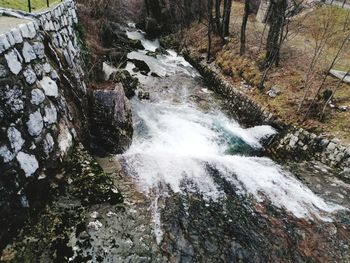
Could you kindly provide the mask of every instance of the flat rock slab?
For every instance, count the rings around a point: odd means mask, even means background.
[[[0,34],[3,34],[9,32],[11,29],[16,27],[21,24],[26,24],[32,20],[30,20],[17,18],[15,17],[4,16],[0,16]]]
[[[331,71],[330,69],[330,74],[331,74],[337,78],[342,80],[343,78],[344,78],[344,80],[343,81],[346,83],[350,83],[350,74],[348,74],[345,78],[344,77],[344,74],[345,76],[347,72],[343,71],[336,70],[332,69]]]

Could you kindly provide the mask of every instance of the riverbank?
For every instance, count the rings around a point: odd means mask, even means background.
[[[275,116],[252,99],[247,95],[230,84],[218,68],[213,63],[208,65],[205,60],[197,55],[189,53],[185,53],[185,57],[203,76],[211,89],[222,96],[228,106],[232,111],[234,116],[244,125],[251,126],[264,124],[271,125],[279,131],[278,135],[268,142],[267,151],[276,158],[284,161],[289,159],[297,161],[316,160],[328,165],[339,169],[338,176],[343,179],[350,180],[350,172],[348,168],[350,167],[350,146],[342,144],[340,140],[330,138],[324,135],[318,135],[307,131],[302,128],[287,124],[284,120]]]
[[[344,33],[343,24],[347,14],[347,10],[328,6],[316,9],[312,9],[305,15],[298,16],[289,26],[289,36],[282,47],[280,67],[270,69],[264,91],[260,91],[257,87],[260,81],[262,73],[260,69],[264,56],[264,47],[268,28],[256,20],[254,14],[250,14],[247,31],[246,55],[239,56],[239,41],[241,21],[243,14],[243,3],[234,2],[230,28],[232,32],[224,45],[218,36],[213,35],[212,53],[215,65],[223,74],[227,82],[234,86],[249,97],[289,125],[299,127],[316,134],[323,134],[328,137],[338,138],[344,144],[350,144],[350,121],[350,100],[348,91],[350,86],[344,83],[339,86],[331,106],[327,107],[324,120],[320,121],[318,117],[311,114],[309,119],[304,122],[303,115],[297,113],[299,105],[304,93],[304,79],[314,51],[315,34],[321,30],[321,22],[328,17],[334,17],[333,26],[339,34],[337,40],[333,40],[324,51],[323,56],[316,65],[311,89],[305,105],[309,105],[311,99],[322,80],[337,50],[337,43],[340,43]],[[195,23],[181,35],[187,49],[199,56],[206,57],[207,45],[207,33],[206,26],[201,23]],[[334,67],[346,71],[350,60],[348,48],[344,48],[340,58]],[[339,80],[330,76],[326,80],[324,87],[328,90],[333,90]],[[275,94],[266,94],[271,90],[276,90]],[[321,98],[320,104],[324,103]]]
[[[10,233],[10,237],[15,236],[2,251],[0,261],[3,262],[31,262],[35,261],[50,262],[68,262],[70,258],[78,252],[74,250],[74,245],[78,244],[85,241],[85,246],[89,246],[87,240],[89,236],[88,231],[99,225],[97,219],[89,215],[94,211],[93,207],[99,204],[108,204],[114,207],[119,207],[123,202],[123,197],[119,192],[114,183],[115,178],[110,174],[105,174],[94,158],[79,144],[74,149],[54,178],[48,178],[42,181],[48,184],[46,188],[37,187],[42,192],[40,196],[41,200],[36,201],[40,203],[40,207],[28,209],[28,219],[22,224],[17,226],[17,235]],[[87,258],[80,258],[80,262],[86,262]],[[2,240],[3,243],[8,240]]]
[[[347,238],[335,237],[331,229],[336,229],[337,233],[347,233],[348,229],[342,229],[347,214],[346,210],[333,211],[328,205],[336,203],[347,205],[347,186],[342,187],[330,170],[316,169],[317,164],[307,163],[298,170],[298,180],[294,175],[295,167],[284,165],[285,161],[278,164],[264,155],[263,147],[265,140],[275,132],[265,124],[274,123],[262,111],[250,110],[255,104],[242,96],[237,100],[227,100],[210,90],[213,84],[205,85],[206,75],[200,74],[173,51],[167,50],[162,54],[154,54],[149,50],[156,50],[159,44],[156,40],[150,39],[137,29],[133,29],[127,34],[147,43],[147,50],[134,51],[128,54],[129,62],[126,69],[140,81],[139,91],[149,94],[148,99],[141,100],[137,98],[131,99],[135,128],[135,136],[130,149],[123,154],[115,157],[110,161],[104,160],[103,169],[122,170],[123,180],[130,180],[128,187],[123,188],[127,196],[135,195],[135,190],[144,194],[145,200],[137,206],[142,207],[147,201],[155,204],[150,207],[157,245],[168,261],[210,262],[227,261],[279,262],[298,258],[312,261],[347,260],[346,246],[339,245],[348,243]],[[319,189],[314,188],[313,181],[322,180],[327,174],[338,189],[328,196],[323,194],[328,186],[321,183]],[[138,61],[143,61],[150,69],[140,71],[137,65],[144,65]],[[318,191],[317,196],[306,187],[302,182],[310,182],[310,188]],[[339,189],[344,197],[338,199],[336,193]],[[144,215],[144,210],[136,208],[140,216]],[[236,114],[227,102],[234,103]],[[246,119],[246,126],[240,121],[239,116]],[[232,98],[237,97],[237,93],[232,93]],[[321,245],[314,248],[314,242]],[[301,163],[294,163],[297,168]],[[335,250],[334,239],[337,244]],[[319,227],[325,231],[320,232]]]

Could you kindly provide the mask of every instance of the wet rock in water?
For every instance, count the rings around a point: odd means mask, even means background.
[[[119,24],[112,22],[105,22],[102,26],[102,30],[101,37],[104,46],[109,48],[116,47],[122,47],[132,49],[139,49],[143,50],[144,48],[140,40],[133,40],[128,38],[126,33],[122,30]]]
[[[281,93],[281,90],[277,87],[272,87],[266,94],[270,96],[272,98],[274,98]]]
[[[145,49],[143,45],[142,44],[141,40],[136,40],[128,39],[128,45],[135,49],[143,50]]]
[[[144,21],[142,21],[137,23],[136,22],[135,27],[138,29],[142,29],[140,30],[145,31],[146,22]]]
[[[152,57],[157,58],[158,53],[157,55],[157,53],[152,51],[148,51],[146,54],[147,56],[151,56]]]
[[[149,51],[145,54],[148,56],[152,56],[151,57],[157,58],[157,55],[169,55],[169,53],[165,48],[161,47],[158,48],[154,51]]]
[[[162,28],[158,23],[156,19],[149,17],[147,17],[145,23],[145,32],[150,36],[154,36],[152,37],[158,36],[161,32]]]
[[[160,77],[157,73],[153,72],[152,71],[151,76],[154,77],[160,78]]]
[[[167,49],[171,49],[178,50],[180,46],[180,44],[178,40],[174,34],[172,35],[168,35],[160,37],[159,40],[161,47]]]
[[[149,92],[147,92],[139,91],[138,94],[138,98],[141,100],[148,100],[150,99],[150,95]]]
[[[116,73],[112,74],[111,79],[116,82],[119,82],[123,84],[124,91],[127,98],[132,98],[135,94],[136,89],[138,88],[139,82],[137,78],[132,77],[130,73],[126,70],[121,70],[123,71],[114,72]]]
[[[158,54],[167,55],[169,55],[169,53],[165,48],[161,47],[160,47],[158,48],[157,48],[155,52]]]
[[[112,90],[96,90],[91,93],[91,120],[90,124],[91,142],[90,146],[95,153],[101,156],[105,156],[109,154],[118,154],[122,153],[130,146],[132,139],[133,131],[131,111],[130,105],[128,99],[126,98],[122,84],[118,83]]]
[[[146,62],[142,60],[132,59],[131,61],[133,62],[136,68],[138,68],[141,73],[142,74],[147,75],[150,71],[150,69]]]

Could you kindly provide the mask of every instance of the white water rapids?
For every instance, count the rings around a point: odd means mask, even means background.
[[[160,192],[164,195],[169,195],[173,193],[188,194],[192,192],[201,193],[206,200],[218,201],[229,198],[215,181],[212,170],[217,171],[217,175],[229,182],[238,193],[245,196],[252,196],[258,203],[268,200],[276,207],[284,209],[299,218],[317,218],[325,220],[331,220],[331,213],[343,207],[327,203],[292,175],[269,158],[253,156],[262,147],[261,140],[274,134],[275,130],[269,126],[258,126],[247,129],[242,128],[238,123],[216,109],[204,111],[195,103],[187,99],[187,94],[191,94],[192,90],[180,80],[174,83],[175,88],[170,90],[171,98],[159,95],[152,94],[152,86],[149,90],[154,99],[150,101],[141,101],[135,98],[132,102],[135,127],[135,133],[131,148],[120,157],[127,173],[134,178],[140,190],[145,193]],[[172,52],[167,55],[158,55],[157,59],[149,56],[146,61],[152,69],[166,72],[160,76],[176,78],[176,74],[181,74],[182,78],[193,79],[195,70],[181,57]],[[147,50],[155,51],[159,44],[158,41],[149,41],[144,39],[143,34],[139,33],[128,33],[130,38],[141,39]],[[131,53],[132,58],[142,58],[147,57],[145,51]],[[204,86],[196,88],[203,90]]]

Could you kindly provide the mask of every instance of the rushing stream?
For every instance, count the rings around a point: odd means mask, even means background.
[[[228,117],[227,110],[221,100],[206,87],[197,71],[180,56],[168,49],[167,54],[153,56],[147,55],[148,50],[154,52],[159,46],[158,40],[147,40],[142,32],[133,30],[128,32],[128,38],[141,40],[146,50],[130,52],[127,58],[145,61],[151,70],[147,75],[135,72],[133,62],[128,62],[127,69],[140,80],[142,92],[150,92],[150,100],[141,100],[136,97],[131,100],[135,130],[133,143],[127,152],[108,161],[110,166],[118,166],[128,186],[122,190],[133,187],[130,199],[135,199],[135,192],[139,192],[144,203],[141,210],[135,202],[134,208],[138,210],[136,218],[146,211],[150,212],[149,220],[151,232],[158,245],[156,250],[162,251],[162,257],[148,255],[144,261],[140,257],[129,262],[240,262],[304,262],[304,257],[313,257],[314,250],[329,247],[327,231],[335,225],[337,214],[347,213],[347,209],[343,206],[316,194],[295,176],[289,167],[276,163],[268,157],[263,156],[263,142],[277,132],[271,126],[258,126],[250,128],[244,128],[236,121]],[[330,251],[325,258],[329,259],[329,253],[336,259],[339,253]],[[314,241],[317,246],[308,254],[308,243],[315,247]],[[347,249],[339,245],[339,252]],[[319,224],[324,231],[319,229],[315,222]],[[152,72],[158,76],[151,76]]]

